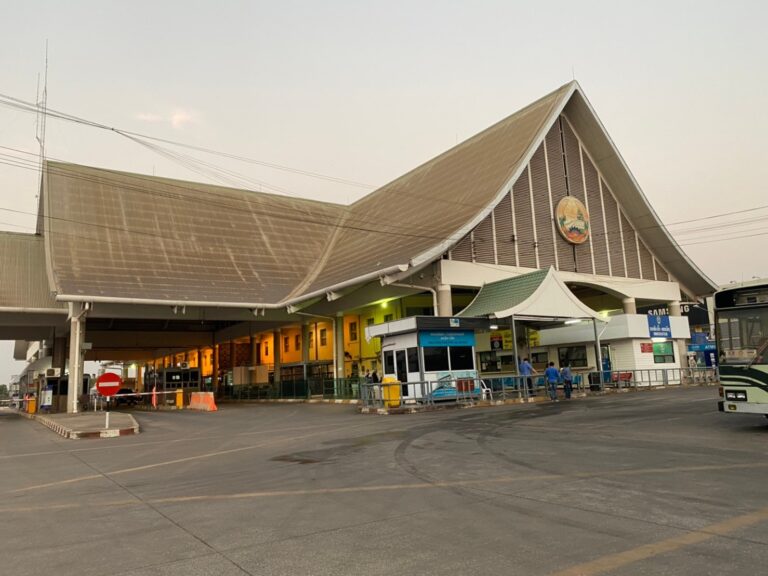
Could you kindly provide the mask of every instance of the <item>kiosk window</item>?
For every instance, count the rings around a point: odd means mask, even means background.
[[[675,359],[674,352],[673,343],[669,341],[667,342],[657,342],[653,343],[654,363],[674,363]]]
[[[569,365],[575,368],[587,366],[587,352],[585,346],[574,346],[572,347],[566,347],[558,349],[559,362],[560,366],[564,366]]]
[[[424,370],[428,372],[443,371],[449,370],[448,353],[448,347],[423,347],[424,361]]]
[[[449,347],[450,355],[451,370],[470,370],[474,369],[474,364],[473,360],[472,347],[466,346],[461,346],[457,347]]]
[[[418,348],[414,347],[407,349],[407,354],[408,372],[413,373],[420,371],[419,357],[418,352]]]
[[[384,351],[384,374],[395,374],[394,360],[394,356],[392,351]]]

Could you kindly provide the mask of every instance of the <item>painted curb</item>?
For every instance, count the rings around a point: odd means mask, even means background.
[[[135,420],[132,415],[128,415],[134,425],[126,428],[116,429],[84,430],[75,430],[54,421],[48,417],[36,415],[27,415],[30,419],[34,419],[54,432],[67,439],[106,438],[111,438],[137,434],[140,432],[138,423]]]

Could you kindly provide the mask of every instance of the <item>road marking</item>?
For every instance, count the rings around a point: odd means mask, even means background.
[[[547,473],[543,474],[518,476],[504,476],[493,478],[484,478],[455,481],[444,481],[347,487],[254,492],[170,497],[146,501],[152,503],[167,503],[212,500],[232,500],[254,498],[321,495],[325,494],[404,490],[418,490],[422,489],[481,486],[559,479],[573,479],[580,480],[604,477],[682,473],[721,470],[730,470],[768,467],[768,462],[740,464],[689,466],[666,468],[650,468],[622,470],[609,470],[568,474]],[[120,470],[104,475],[92,475],[41,485],[27,487],[10,492],[16,493],[94,479],[106,479],[112,475],[131,472],[157,466],[162,466],[196,459],[216,456],[220,453],[210,453],[204,455],[139,467]],[[221,452],[230,453],[256,447],[250,446]],[[12,508],[0,508],[0,512],[16,510]],[[98,506],[110,505],[106,503]]]
[[[729,534],[739,529],[748,527],[768,520],[768,507],[757,511],[706,526],[702,529],[693,531],[685,534],[618,553],[607,555],[592,561],[574,566],[564,570],[551,574],[551,576],[593,576],[617,569],[649,558],[670,552],[720,536]]]

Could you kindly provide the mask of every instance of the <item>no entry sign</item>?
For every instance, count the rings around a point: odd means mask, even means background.
[[[96,387],[99,393],[103,396],[107,397],[115,395],[122,385],[122,380],[120,376],[114,373],[106,372],[97,378]]]

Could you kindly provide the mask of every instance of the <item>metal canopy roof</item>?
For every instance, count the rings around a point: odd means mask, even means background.
[[[558,276],[557,271],[552,267],[547,270],[541,270],[515,277],[487,284],[482,287],[473,301],[457,315],[463,317],[478,317],[507,318],[513,316],[532,318],[586,318],[602,320],[599,314],[584,304],[575,296]]]
[[[676,246],[649,205],[575,81],[569,83],[349,206],[347,206],[48,161],[43,185],[44,227],[51,285],[59,300],[144,304],[184,304],[194,306],[254,308],[280,308],[340,289],[424,266],[440,257],[491,212],[517,178],[559,114],[568,113],[588,146],[597,150],[597,162],[611,187],[663,265],[693,296],[713,292],[714,286]]]

